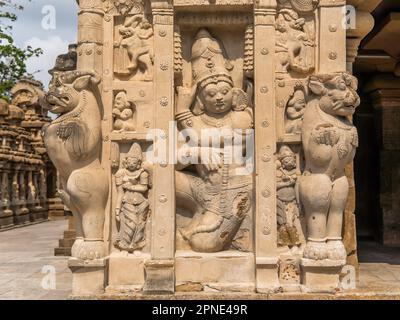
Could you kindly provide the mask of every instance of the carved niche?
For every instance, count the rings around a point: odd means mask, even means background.
[[[242,89],[245,85],[243,78],[243,71],[239,73],[229,59],[229,52],[222,40],[213,35],[209,29],[199,28],[196,33],[183,39],[183,44],[187,54],[184,72],[191,74],[191,78],[183,76],[184,86],[177,86],[177,105],[176,118],[179,130],[185,130],[195,142],[195,136],[201,137],[197,144],[188,146],[179,161],[176,173],[176,193],[178,208],[178,227],[177,244],[178,248],[188,248],[200,252],[216,252],[229,249],[251,251],[252,191],[252,177],[251,172],[246,173],[246,162],[233,161],[224,145],[237,143],[241,146],[253,124],[252,115],[252,105],[247,94]],[[215,145],[206,144],[202,133],[215,133],[219,142]],[[236,87],[233,78],[239,82],[241,87]],[[245,147],[241,152],[246,153]],[[242,49],[244,53],[244,42]]]
[[[113,112],[114,122],[113,126],[114,130],[121,132],[126,131],[136,131],[136,107],[133,102],[128,100],[126,92],[122,91],[117,93],[114,99]]]
[[[118,234],[114,243],[115,247],[123,251],[132,252],[142,250],[146,245],[146,229],[150,214],[149,191],[151,187],[149,170],[144,167],[143,160],[143,153],[140,144],[135,142],[131,145],[129,150],[123,158],[121,165],[115,174],[116,199],[115,202],[115,218],[119,226]]]
[[[315,17],[313,13],[319,1],[317,0],[304,1],[298,0],[280,0],[279,3],[275,25],[276,33],[276,53],[277,61],[276,66],[277,78],[283,79],[289,75],[294,76],[309,75],[315,68],[315,47],[316,35]]]
[[[115,17],[114,40],[114,72],[116,76],[124,80],[153,81],[153,64],[154,66],[153,37],[154,33],[150,15],[146,14],[142,2],[135,2],[131,1],[125,3],[121,13],[121,7],[116,6],[121,15]]]

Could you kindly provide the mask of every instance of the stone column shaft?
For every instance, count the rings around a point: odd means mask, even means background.
[[[254,84],[255,106],[255,162],[256,178],[254,187],[255,191],[255,235],[256,271],[256,288],[258,292],[264,292],[272,290],[279,285],[278,276],[277,242],[276,223],[276,189],[275,172],[276,168],[274,158],[276,150],[275,104],[275,27],[276,1],[269,0],[260,2],[255,8],[254,15]]]

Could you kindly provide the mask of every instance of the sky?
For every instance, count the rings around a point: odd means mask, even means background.
[[[27,0],[16,0],[15,2],[24,6],[24,11],[17,11],[18,20],[13,23],[12,35],[16,43],[19,47],[23,48],[29,45],[34,48],[41,47],[44,53],[38,58],[31,58],[27,63],[27,68],[29,73],[33,73],[35,78],[41,81],[47,87],[50,77],[48,70],[53,68],[57,55],[68,52],[68,44],[77,42],[77,17],[78,7],[75,0],[33,0],[30,2]]]

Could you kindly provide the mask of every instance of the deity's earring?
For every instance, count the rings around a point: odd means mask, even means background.
[[[247,94],[242,90],[238,88],[234,88],[233,91],[233,95],[232,102],[233,110],[238,111],[242,111],[246,109],[249,105],[249,100],[248,102]]]
[[[196,115],[200,115],[204,113],[204,105],[199,97],[200,96],[196,96],[196,99],[193,108],[192,112]]]

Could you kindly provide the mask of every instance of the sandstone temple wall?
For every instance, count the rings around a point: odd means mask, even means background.
[[[48,219],[49,209],[54,213],[58,213],[57,201],[55,197],[55,186],[52,180],[56,180],[56,170],[47,156],[41,133],[41,128],[52,120],[47,116],[47,111],[43,110],[41,103],[44,93],[41,83],[28,78],[22,78],[11,90],[12,99],[9,104],[4,100],[0,100],[0,135],[1,139],[0,152],[0,192],[1,196],[0,211],[0,229]]]
[[[226,291],[255,292],[292,291],[334,292],[340,287],[339,276],[349,254],[354,255],[354,218],[350,193],[354,191],[351,166],[358,143],[358,134],[350,119],[361,101],[357,93],[357,79],[351,75],[352,56],[346,51],[346,29],[343,25],[346,0],[220,0],[214,1],[80,0],[76,70],[55,69],[45,100],[47,109],[60,115],[44,131],[44,140],[50,158],[60,173],[60,191],[63,201],[73,212],[76,222],[76,236],[69,265],[73,273],[73,295],[129,292],[170,293],[177,291]]]

